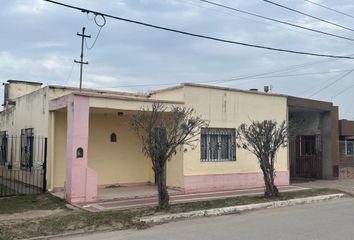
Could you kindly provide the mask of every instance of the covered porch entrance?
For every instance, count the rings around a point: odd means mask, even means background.
[[[130,129],[129,122],[130,116],[143,107],[150,107],[155,101],[144,97],[124,96],[73,93],[50,101],[50,137],[51,146],[50,157],[52,161],[49,165],[51,171],[49,185],[53,191],[63,191],[64,197],[68,202],[77,203],[96,202],[100,195],[104,195],[104,189],[115,189],[122,194],[128,194],[123,191],[127,187],[142,187],[145,191],[147,186],[154,184],[154,177],[150,160],[142,152],[142,146],[136,134]],[[183,185],[183,159],[177,154],[177,161],[172,161],[167,167],[168,174],[167,182],[168,186],[179,187]],[[171,102],[165,101],[165,106],[183,104],[180,102]],[[154,185],[148,191],[153,191]]]
[[[291,182],[300,180],[321,179],[332,179],[334,176],[334,168],[336,164],[338,156],[338,115],[337,108],[330,103],[322,102],[311,100],[296,98],[288,98],[288,116],[290,128],[289,151],[289,168]]]

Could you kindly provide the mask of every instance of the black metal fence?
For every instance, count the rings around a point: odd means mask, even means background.
[[[47,153],[47,138],[35,136],[30,132],[25,132],[18,136],[8,136],[5,134],[0,134],[0,197],[45,192],[47,187],[46,175]]]

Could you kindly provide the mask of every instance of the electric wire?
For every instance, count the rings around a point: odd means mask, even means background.
[[[260,19],[241,15],[237,15],[228,11],[226,11],[220,8],[216,8],[212,6],[208,6],[202,3],[198,4],[195,0],[186,0],[186,4],[187,3],[194,6],[205,9],[205,10],[217,12],[217,13],[227,15],[236,18],[240,18],[259,23],[265,25],[269,26],[269,21],[265,21],[259,20]],[[306,35],[313,37],[322,38],[323,36],[315,33],[311,33],[296,29],[292,27],[284,26],[280,24],[273,24],[272,26],[294,32]]]
[[[354,85],[352,85],[350,86],[345,89],[341,91],[335,95],[331,97],[331,101],[335,98],[339,96],[340,95],[341,95],[354,87]]]
[[[351,70],[345,73],[338,78],[332,82],[326,85],[318,90],[314,93],[309,96],[308,97],[310,98],[316,95],[326,89],[333,85],[344,78],[351,74],[354,70],[354,69]]]
[[[331,97],[331,101],[335,98],[341,95],[354,87],[354,84],[350,85],[349,87],[347,87],[341,91]]]
[[[354,29],[338,24],[321,18],[311,15],[295,9],[286,6],[269,0],[263,0],[264,2],[277,6],[281,8],[283,8],[290,11],[295,12],[302,15],[309,17],[313,19],[315,19],[326,23],[340,28],[354,32]]]
[[[351,18],[354,18],[354,15],[351,15],[347,13],[345,13],[341,11],[339,11],[330,7],[326,6],[322,4],[317,3],[309,0],[304,0],[304,1],[312,4],[326,9],[332,11],[343,15]]]
[[[317,84],[319,83],[314,83],[316,84],[313,84],[309,87],[304,90],[300,91],[302,92],[297,92],[295,95],[297,96],[306,95],[304,94],[310,92],[319,85]],[[339,74],[335,75],[333,78],[333,76],[327,79],[326,81],[322,82],[321,81],[321,85],[325,85],[330,82],[334,80],[333,79],[339,76],[341,76],[341,74]]]
[[[88,20],[92,22],[94,20],[95,16],[95,14],[91,19],[88,13],[86,16]]]
[[[95,45],[101,32],[102,28],[103,27],[99,27],[98,33],[96,35],[95,39],[90,47],[88,44],[86,38],[84,40],[86,49],[89,50],[91,50]]]
[[[64,84],[65,85],[70,81],[73,71],[75,63],[76,62],[72,62],[72,64],[71,69],[67,78]]]
[[[311,28],[306,27],[292,23],[272,18],[257,14],[246,11],[222,4],[215,2],[207,0],[199,0],[199,1],[216,6],[231,10],[249,15],[260,18],[279,23],[298,28],[305,30],[306,30],[334,37],[351,41],[354,41],[354,39],[352,38],[347,37],[322,31]]]
[[[98,33],[96,35],[95,39],[92,44],[93,45],[89,46],[88,45],[86,38],[84,38],[85,45],[86,49],[91,50],[95,45],[100,35],[102,29],[106,24],[106,19],[103,15],[99,14],[95,14],[94,18],[93,19],[95,23],[99,28]],[[103,22],[101,23],[98,22],[97,17],[100,16],[102,18]],[[87,13],[87,17],[89,14],[90,13]]]
[[[349,70],[347,69],[343,70],[329,71],[322,72],[302,73],[298,74],[278,75],[273,75],[267,76],[265,76],[270,74],[266,73],[254,75],[235,77],[230,79],[216,80],[196,81],[192,82],[195,83],[221,83],[237,81],[252,81],[260,79],[269,78],[273,78],[292,77],[296,77],[308,75],[333,74],[331,73],[342,72],[346,72]],[[162,86],[166,86],[179,84],[182,82],[173,82],[169,83],[165,83],[161,84],[157,83],[137,84],[133,84],[109,86],[109,88],[133,87],[137,87]]]
[[[106,17],[118,20],[135,24],[147,27],[161,30],[180,34],[199,38],[211,40],[226,43],[244,46],[249,47],[274,51],[303,55],[321,57],[335,58],[348,59],[354,59],[354,57],[337,55],[325,54],[316,53],[292,50],[265,46],[236,41],[228,40],[220,38],[188,32],[171,28],[165,27],[144,22],[130,19],[116,16],[103,13],[87,9],[66,4],[58,2],[51,0],[43,0],[45,1],[62,6],[69,8],[78,10],[85,13],[92,13]]]

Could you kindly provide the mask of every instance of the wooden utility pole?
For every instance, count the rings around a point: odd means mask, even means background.
[[[83,66],[84,64],[88,64],[87,60],[86,62],[83,61],[83,57],[84,43],[85,38],[91,38],[91,36],[89,35],[85,35],[85,27],[82,28],[82,34],[78,33],[76,34],[82,38],[81,46],[81,50],[80,61],[74,60],[75,63],[79,63],[80,65],[80,93],[82,89],[82,76]]]

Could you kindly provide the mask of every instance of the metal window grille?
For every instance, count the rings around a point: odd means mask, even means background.
[[[0,163],[1,165],[5,165],[7,163],[8,149],[8,137],[6,131],[1,131],[0,134]]]
[[[33,166],[34,152],[34,137],[33,128],[29,128],[25,129],[22,129],[21,132],[21,168],[24,169],[30,170]]]
[[[201,131],[201,139],[200,137],[201,145],[201,162],[209,162],[230,161],[236,161],[236,150],[235,137],[236,133],[235,129],[221,128],[203,128]]]

